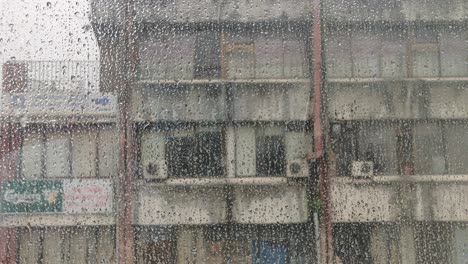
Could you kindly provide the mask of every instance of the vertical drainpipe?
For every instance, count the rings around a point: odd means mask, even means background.
[[[16,178],[17,172],[17,164],[19,148],[19,134],[18,125],[7,121],[1,120],[0,125],[0,187],[3,180]],[[16,235],[16,227],[2,227],[0,229],[0,263],[5,264],[12,264],[16,263],[17,246]]]
[[[312,74],[313,96],[313,115],[314,137],[314,152],[311,158],[319,160],[319,192],[320,200],[322,204],[320,214],[320,226],[319,230],[320,240],[320,251],[321,263],[332,263],[333,250],[332,241],[331,209],[330,200],[330,176],[328,172],[328,165],[324,156],[323,146],[324,142],[323,138],[322,121],[321,117],[322,113],[322,64],[322,42],[321,19],[321,0],[312,0],[312,62],[313,70]]]
[[[119,71],[120,75],[120,79],[117,93],[119,105],[118,120],[119,142],[119,174],[118,185],[117,202],[119,206],[118,213],[116,238],[118,263],[127,264],[131,264],[135,263],[135,246],[133,224],[133,210],[132,205],[133,193],[134,155],[134,128],[131,116],[131,98],[132,86],[135,79],[137,58],[136,53],[135,6],[135,0],[128,0],[124,2],[123,32],[123,38],[119,43],[125,50],[122,56],[125,56],[123,66]],[[119,68],[121,66],[115,65]]]

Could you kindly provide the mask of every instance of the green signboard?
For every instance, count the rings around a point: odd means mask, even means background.
[[[62,181],[52,180],[35,180],[31,181],[23,180],[7,180],[2,181],[1,190],[1,212],[6,213],[19,213],[42,212],[62,212],[63,192]]]

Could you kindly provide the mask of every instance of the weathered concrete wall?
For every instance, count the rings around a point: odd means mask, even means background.
[[[468,118],[468,107],[466,103],[468,99],[468,86],[465,82],[460,83],[434,82],[419,82],[391,82],[359,83],[353,84],[333,83],[329,84],[328,91],[328,108],[329,117],[336,120],[383,119],[403,119],[438,118],[447,119]]]
[[[61,178],[72,177],[76,178],[89,177],[113,177],[117,175],[118,161],[118,145],[115,143],[116,129],[109,126],[104,128],[90,128],[74,131],[70,134],[65,132],[53,132],[47,133],[45,141],[42,133],[35,133],[25,132],[23,140],[22,148],[20,152],[21,176],[27,179],[37,179],[42,177],[57,178]],[[45,160],[45,175],[43,175],[42,160]]]
[[[464,222],[468,221],[468,196],[468,184],[464,183],[452,183],[448,184],[422,184],[417,186],[416,193],[417,204],[416,211],[416,219],[423,221],[427,220],[442,221],[459,221]]]
[[[270,20],[298,20],[307,18],[310,13],[310,1],[300,0],[250,1],[243,1],[237,0],[233,1],[219,0],[185,1],[165,1],[155,2],[151,0],[138,0],[136,3],[136,15],[138,21],[151,22],[161,21],[176,22],[206,22],[213,21],[246,22]],[[92,17],[93,21],[100,23],[110,23],[117,24],[121,23],[124,17],[124,12],[125,2],[121,0],[93,0],[92,5],[93,14]]]
[[[372,0],[368,1],[354,0],[324,0],[324,15],[327,21],[392,21],[396,22],[401,21],[437,21],[446,20],[455,21],[462,20],[467,18],[467,6],[466,1],[460,0],[445,0],[443,1],[435,0]]]
[[[400,209],[396,199],[397,192],[395,186],[389,186],[370,184],[361,184],[343,183],[336,180],[331,183],[332,210],[333,212],[332,218],[334,222],[368,222],[391,221],[396,221],[400,213]]]
[[[101,226],[100,227],[70,228],[36,229],[38,228],[18,230],[18,249],[17,262],[26,264],[41,263],[114,263],[116,260],[114,255],[115,243],[113,228]]]
[[[309,85],[305,84],[281,84],[271,85],[268,84],[264,85],[244,85],[234,86],[233,90],[234,96],[233,102],[234,108],[233,120],[240,120],[273,121],[290,120],[301,120],[306,121],[310,116],[312,107],[310,103],[310,93],[311,89]]]
[[[138,191],[138,202],[135,206],[136,212],[136,223],[142,225],[169,225],[180,224],[193,225],[226,223],[226,195],[221,187],[171,187],[160,185],[143,188]],[[242,224],[256,224],[301,223],[307,221],[308,213],[306,195],[306,187],[301,185],[290,185],[286,186],[234,186],[234,202],[232,210],[233,221]]]
[[[427,178],[427,181],[409,183],[411,182],[403,179],[384,183],[361,182],[343,178],[337,178],[332,183],[333,222],[392,222],[404,219],[418,221],[451,221],[468,222],[468,206],[466,202],[468,199],[468,184],[448,181],[436,183]],[[441,179],[448,178],[445,176],[427,176]],[[421,176],[406,176],[416,178]],[[390,177],[399,177],[397,176],[387,176]]]
[[[225,89],[221,87],[209,87],[186,85],[149,86],[143,85],[134,90],[133,95],[133,115],[136,120],[157,121],[217,121],[225,119]]]
[[[135,223],[141,225],[164,225],[187,224],[191,225],[202,224],[217,224],[226,222],[226,202],[224,193],[221,188],[210,188],[206,187],[196,188],[153,187],[149,187],[137,191],[138,201],[135,205],[136,219]]]
[[[87,214],[71,215],[43,213],[36,213],[34,214],[18,214],[2,215],[0,218],[0,226],[75,226],[79,225],[83,226],[102,225],[115,225],[115,219],[114,215],[99,215]]]
[[[226,93],[227,85],[203,85],[176,84],[172,85],[141,85],[133,91],[133,112],[136,120],[155,121],[224,121],[227,117],[228,105]],[[286,121],[299,120],[306,121],[311,115],[310,93],[311,89],[307,84],[251,84],[247,85],[233,85],[233,95],[229,102],[232,106],[232,118],[237,121]]]
[[[249,224],[270,224],[293,223],[299,223],[307,221],[308,213],[305,186],[295,185],[277,187],[265,186],[236,187],[234,191],[235,195],[233,210],[233,218],[236,223]]]

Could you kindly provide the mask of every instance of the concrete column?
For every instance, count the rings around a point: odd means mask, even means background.
[[[256,155],[255,128],[251,127],[238,127],[236,132],[236,165],[237,163],[236,171],[237,175],[242,176],[256,176]]]
[[[0,184],[1,186],[2,180],[13,179],[17,177],[17,170],[19,147],[20,143],[19,134],[19,128],[18,124],[5,123],[0,125],[0,143]],[[4,264],[16,263],[17,254],[16,227],[0,227],[0,263]]]
[[[387,240],[385,232],[385,229],[381,226],[377,226],[373,228],[371,236],[371,253],[374,264],[386,264],[387,262],[388,257],[387,244]]]
[[[392,230],[395,227],[393,226],[378,225],[373,228],[371,236],[371,253],[374,264],[399,264],[398,246],[397,233]]]
[[[411,225],[406,224],[402,224],[400,227],[399,245],[400,257],[400,263],[403,264],[415,264],[416,262],[416,256],[415,233],[415,227]]]
[[[227,177],[235,177],[236,175],[236,157],[235,132],[234,127],[229,126],[226,130],[226,169]]]

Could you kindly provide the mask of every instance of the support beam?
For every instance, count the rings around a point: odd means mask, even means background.
[[[0,187],[3,180],[16,178],[17,173],[19,146],[19,129],[17,124],[8,123],[3,121],[0,124]],[[17,245],[16,238],[16,227],[0,227],[0,263],[5,264],[12,264],[16,263],[16,249]]]
[[[125,19],[123,28],[122,41],[125,50],[123,70],[119,75],[118,95],[119,107],[119,117],[118,121],[119,135],[119,176],[117,182],[118,193],[117,196],[118,211],[117,242],[117,249],[118,263],[127,264],[132,264],[136,262],[135,253],[135,246],[133,224],[133,214],[132,201],[133,195],[132,191],[135,160],[134,146],[135,146],[134,128],[131,117],[131,93],[136,74],[137,58],[135,20],[135,0],[127,0],[125,8]]]

